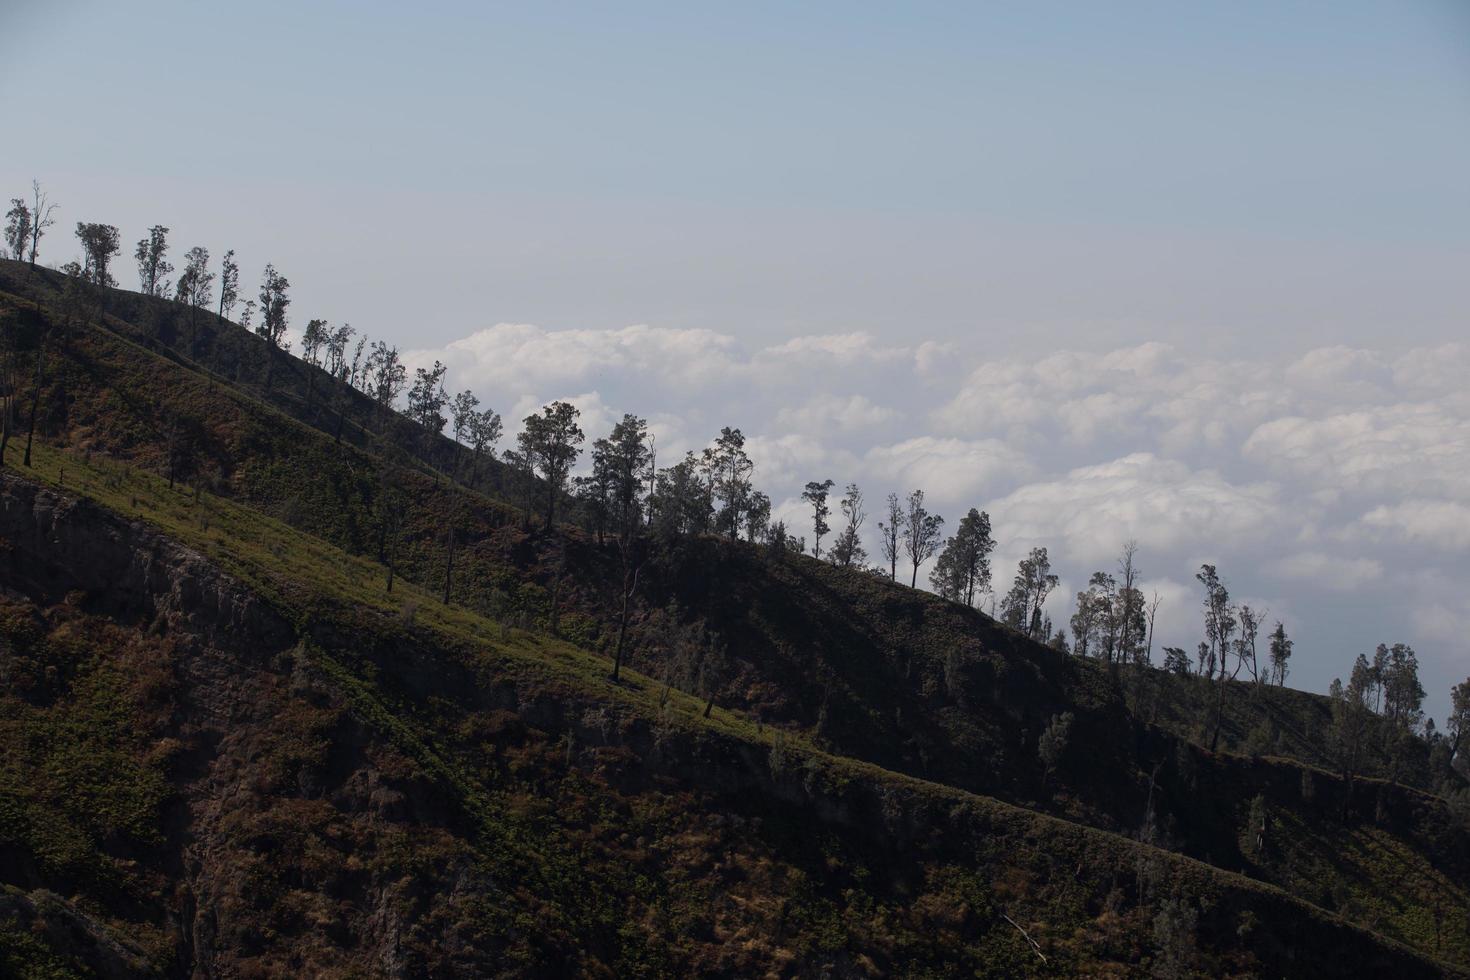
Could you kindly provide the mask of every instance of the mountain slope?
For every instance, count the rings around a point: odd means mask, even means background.
[[[251,350],[259,341],[220,321],[209,344],[189,340],[176,306],[111,292],[105,316],[74,311],[70,328],[57,285],[0,262],[0,311],[25,357],[48,335],[49,366],[34,469],[6,485],[8,655],[32,679],[7,710],[9,746],[61,745],[62,717],[80,718],[69,755],[13,754],[5,829],[14,921],[70,929],[39,894],[60,892],[83,923],[112,918],[110,948],[174,973],[228,961],[240,969],[316,968],[350,954],[363,971],[444,967],[675,973],[836,969],[840,972],[1077,970],[1154,964],[1192,911],[1200,916],[1197,966],[1209,972],[1334,973],[1368,962],[1411,973],[1469,961],[1466,828],[1440,801],[1410,788],[1366,781],[1355,789],[1291,761],[1213,755],[1129,712],[1140,698],[1094,665],[1033,645],[975,612],[870,577],[705,538],[669,546],[648,567],[629,683],[607,682],[616,557],[577,529],[532,530],[483,473],[467,488],[455,449],[371,414],[339,447],[332,416],[313,416],[281,368],[270,393],[200,365],[178,348]],[[375,524],[385,477],[410,501],[393,560],[400,582],[386,594]],[[691,654],[717,632],[733,663],[707,723]],[[1063,710],[1078,717],[1064,765],[1044,780],[1035,745],[1050,716]],[[183,421],[192,434],[189,489],[164,482]],[[1258,794],[1274,816],[1269,848],[1256,854],[1244,828]],[[458,529],[450,607],[439,602],[447,559],[446,514]],[[74,765],[105,741],[122,746],[104,774]],[[181,548],[190,573],[128,571]],[[88,569],[108,541],[133,541],[109,572]],[[35,829],[79,799],[58,841]],[[105,906],[120,861],[129,874],[123,907]],[[321,399],[352,399],[322,378]],[[63,556],[60,527],[83,543]],[[1019,929],[1042,943],[1043,964]]]

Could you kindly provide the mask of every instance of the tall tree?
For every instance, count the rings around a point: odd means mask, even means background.
[[[454,395],[449,403],[452,435],[455,442],[463,443],[470,432],[473,420],[477,413],[479,399],[471,390],[467,389]]]
[[[701,460],[689,452],[683,460],[676,464],[658,471],[655,478],[655,490],[650,499],[650,519],[658,536],[666,542],[674,542],[680,538],[707,532],[712,519],[712,509],[707,483],[701,475]]]
[[[912,566],[911,587],[916,587],[918,570],[922,563],[935,554],[941,541],[943,518],[936,514],[932,514],[925,508],[923,490],[914,490],[908,495],[903,517],[903,538],[904,548]]]
[[[147,238],[139,240],[134,255],[138,265],[141,292],[145,295],[159,297],[166,295],[168,288],[167,276],[173,271],[173,266],[166,260],[168,227],[160,225],[150,227]]]
[[[1387,663],[1380,680],[1383,691],[1383,713],[1392,730],[1411,730],[1420,719],[1422,703],[1425,693],[1418,676],[1418,665],[1416,652],[1406,644],[1396,642],[1387,651]]]
[[[594,466],[601,465],[606,471],[609,517],[619,540],[626,540],[637,531],[642,519],[641,492],[652,465],[652,453],[646,420],[626,413],[605,439],[598,440],[594,447]]]
[[[443,385],[443,379],[447,371],[446,366],[436,360],[431,368],[416,368],[414,382],[408,394],[407,416],[435,435],[441,433],[447,421],[443,413],[448,397]]]
[[[273,371],[277,352],[287,350],[289,345],[286,339],[286,331],[288,326],[287,309],[291,301],[288,294],[290,282],[268,263],[264,271],[259,293],[259,308],[261,315],[261,322],[255,332],[267,341],[267,366],[266,387],[268,391],[272,387]]]
[[[703,452],[702,462],[707,475],[716,531],[726,534],[733,543],[737,538],[750,502],[754,464],[744,450],[745,438],[739,428],[723,427],[715,443]]]
[[[829,559],[837,566],[847,568],[856,566],[860,568],[866,564],[867,554],[861,543],[860,531],[866,517],[862,492],[856,483],[849,483],[839,504],[843,519],[843,524],[830,550]]]
[[[1269,653],[1270,657],[1270,677],[1277,686],[1283,686],[1288,673],[1288,662],[1291,656],[1294,643],[1288,636],[1283,623],[1278,621],[1270,637]]]
[[[494,453],[494,446],[502,434],[502,421],[500,415],[488,409],[474,413],[469,425],[469,439],[476,470],[472,475],[473,480],[484,464]]]
[[[82,246],[84,262],[82,269],[82,279],[99,287],[109,287],[116,284],[109,270],[111,260],[120,250],[120,238],[117,227],[101,223],[78,222],[75,233]]]
[[[989,591],[991,576],[990,556],[995,547],[989,515],[972,507],[961,521],[955,534],[948,539],[930,575],[931,583],[942,597],[974,607],[978,597]]]
[[[302,336],[302,359],[307,366],[308,388],[307,404],[309,409],[314,401],[314,386],[316,370],[321,367],[331,338],[328,322],[324,319],[314,318],[308,322]]]
[[[1219,664],[1216,679],[1216,710],[1210,748],[1212,752],[1217,750],[1220,731],[1223,724],[1224,707],[1228,683],[1233,681],[1243,662],[1238,656],[1235,673],[1228,672],[1227,661],[1232,648],[1231,638],[1235,632],[1237,621],[1227,588],[1219,576],[1216,567],[1210,564],[1203,564],[1196,578],[1205,589],[1204,609],[1205,613],[1205,629],[1208,642],[1208,653],[1212,662]]]
[[[215,274],[208,270],[209,254],[208,250],[201,246],[194,246],[185,253],[185,266],[178,279],[176,299],[187,304],[191,309],[191,320],[193,311],[211,304]]]
[[[17,261],[24,261],[27,247],[30,239],[31,225],[31,213],[23,198],[11,199],[11,207],[6,216],[7,220],[4,233],[5,241],[11,258]]]
[[[900,538],[904,517],[904,509],[897,493],[889,493],[886,499],[886,520],[879,523],[880,537],[880,547],[883,558],[890,563],[890,579],[896,582],[896,565],[900,552]]]
[[[1450,762],[1453,767],[1460,759],[1460,749],[1464,736],[1470,732],[1470,678],[1466,679],[1451,690],[1451,709],[1446,724],[1446,732],[1451,741],[1449,751]]]
[[[751,501],[746,516],[746,540],[751,543],[756,543],[759,539],[768,534],[771,514],[771,501],[768,495],[761,491],[754,491],[751,496]]]
[[[58,205],[50,202],[47,196],[42,190],[38,180],[33,180],[33,193],[30,211],[29,244],[29,263],[32,270],[36,266],[39,242],[45,231],[55,223],[52,215]],[[113,228],[114,238],[117,230]],[[114,253],[118,250],[114,248]]]
[[[544,407],[541,413],[528,416],[523,420],[523,430],[518,436],[518,443],[522,454],[532,468],[538,470],[545,483],[547,496],[546,529],[553,526],[557,497],[564,492],[569,471],[579,454],[584,435],[577,423],[580,413],[574,405],[560,400]]]
[[[820,540],[830,529],[825,519],[830,516],[830,507],[828,503],[829,492],[835,483],[832,479],[822,481],[808,481],[802,493],[802,499],[808,502],[813,508],[814,548],[813,553],[814,557],[820,558]]]
[[[364,372],[369,394],[378,405],[380,418],[386,418],[406,384],[407,370],[401,361],[397,349],[382,341],[374,341],[371,346]]]
[[[1049,556],[1045,547],[1032,548],[1027,558],[1020,562],[1011,588],[1002,602],[1002,617],[1004,622],[1031,638],[1044,642],[1049,638],[1043,611],[1046,600],[1059,583],[1058,575],[1051,574]]]
[[[230,249],[223,255],[220,277],[220,296],[219,315],[222,319],[229,317],[238,299],[239,266],[234,259],[234,250]]]

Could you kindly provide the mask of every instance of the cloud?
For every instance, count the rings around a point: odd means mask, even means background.
[[[1406,495],[1470,499],[1470,417],[1458,416],[1433,403],[1405,403],[1313,418],[1295,415],[1264,422],[1247,439],[1242,450],[1244,457],[1280,475],[1293,477],[1314,486],[1324,486],[1360,494]]]
[[[979,500],[983,492],[1004,480],[1011,480],[1029,474],[1034,469],[1020,450],[995,439],[973,440],[921,436],[890,445],[872,447],[863,458],[863,467],[866,472],[902,495],[912,489],[924,489],[931,500],[942,503],[956,503]]]
[[[1470,506],[1452,501],[1414,499],[1395,504],[1378,506],[1364,514],[1360,521],[1362,527],[1390,533],[1403,540],[1445,550],[1470,550]]]
[[[898,418],[900,413],[893,409],[878,405],[862,395],[843,397],[832,395],[816,395],[798,406],[779,408],[772,423],[777,430],[819,434],[831,432],[850,433],[869,431]]]
[[[1320,552],[1311,551],[1294,554],[1274,562],[1272,571],[1280,577],[1301,582],[1309,586],[1341,591],[1353,591],[1379,580],[1384,576],[1383,564],[1372,558],[1328,555]]]
[[[992,504],[992,521],[1009,535],[1028,542],[1051,545],[1057,555],[1092,563],[1112,559],[1126,540],[1136,540],[1142,549],[1159,553],[1211,547],[1239,548],[1247,542],[1264,540],[1278,533],[1283,520],[1278,490],[1272,483],[1231,484],[1212,470],[1194,470],[1182,462],[1167,460],[1143,451],[1105,463],[1074,469],[1058,479],[1025,485]]]

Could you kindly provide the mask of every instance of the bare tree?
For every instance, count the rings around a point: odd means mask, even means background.
[[[904,518],[904,512],[899,496],[895,493],[889,493],[886,499],[887,515],[886,521],[879,522],[881,554],[890,563],[890,579],[896,582],[896,565],[900,552],[900,536]]]
[[[814,557],[820,558],[820,539],[831,529],[825,520],[830,514],[828,499],[829,492],[834,484],[834,480],[829,479],[822,481],[811,481],[806,484],[801,497],[812,505],[814,525]]]
[[[38,180],[33,180],[33,201],[30,211],[30,235],[29,264],[33,271],[37,261],[39,240],[43,237],[45,230],[54,224],[54,220],[51,216],[57,206],[49,200],[42,190]]]
[[[922,563],[935,554],[941,541],[943,518],[929,512],[924,505],[924,494],[922,490],[913,490],[907,499],[903,520],[903,538],[905,551],[912,565],[911,587],[916,587],[918,569]]]

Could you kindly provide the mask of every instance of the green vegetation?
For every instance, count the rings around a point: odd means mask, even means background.
[[[68,299],[55,275],[0,262],[0,310],[21,357],[50,351],[30,467],[12,442],[0,471],[9,594],[0,605],[6,683],[0,703],[0,880],[26,896],[54,893],[101,944],[90,952],[56,945],[64,914],[0,902],[0,944],[14,972],[61,976],[129,955],[166,974],[206,962],[243,973],[723,974],[994,975],[1169,971],[1225,975],[1379,971],[1429,976],[1470,966],[1470,834],[1461,815],[1414,785],[1336,772],[1326,699],[1242,682],[1225,702],[1218,734],[1193,727],[1214,703],[1212,681],[1075,658],[1028,640],[1046,567],[1023,583],[1016,628],[867,573],[736,541],[750,502],[730,476],[716,536],[657,536],[637,555],[610,492],[603,527],[536,526],[551,509],[544,487],[511,503],[497,496],[508,473],[402,421],[291,358],[263,359],[261,341],[195,308],[109,292],[106,315]],[[627,624],[627,664],[613,682],[612,654]],[[636,616],[620,617],[634,563]],[[612,488],[619,472],[612,444],[602,450]],[[353,405],[339,446],[336,405]]]

